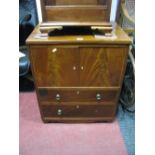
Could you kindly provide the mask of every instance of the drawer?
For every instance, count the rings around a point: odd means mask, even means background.
[[[45,105],[41,107],[42,109],[43,118],[44,117],[113,117],[115,114],[115,106],[113,105],[83,105],[79,106],[81,105],[64,106],[59,106],[49,105],[45,106]]]
[[[117,94],[117,90],[93,90],[95,89],[91,90],[75,89],[74,90],[66,89],[65,90],[59,89],[39,89],[38,92],[40,101],[53,102],[114,102],[116,98]]]

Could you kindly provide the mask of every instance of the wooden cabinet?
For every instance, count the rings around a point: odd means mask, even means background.
[[[31,34],[26,41],[29,48],[29,54],[31,62],[31,66],[36,88],[36,90],[41,117],[44,122],[95,122],[112,121],[115,117],[120,92],[125,71],[129,46],[131,42],[130,38],[127,35],[116,23],[109,23],[110,18],[111,0],[41,0],[41,5],[42,15],[44,23],[38,25]],[[106,31],[108,28],[112,30],[111,24],[114,27],[111,36],[104,35],[104,33],[99,37],[94,33],[96,30],[95,26],[103,28],[105,33],[110,33],[111,31]],[[50,34],[57,28],[57,35],[42,35],[40,27],[45,30],[50,29]],[[64,35],[58,35],[61,28]],[[67,33],[68,31],[72,31],[72,33]]]
[[[41,115],[44,122],[95,122],[110,121],[114,119],[115,117],[119,95],[126,66],[128,51],[130,40],[121,29],[118,25],[116,28],[117,39],[113,42],[111,41],[104,43],[104,40],[98,40],[94,38],[86,36],[83,36],[84,40],[83,42],[79,42],[72,37],[68,38],[68,42],[61,37],[54,41],[55,37],[50,37],[45,40],[39,40],[34,38],[35,34],[37,34],[37,27],[34,31],[28,38],[27,43],[29,46],[29,54],[31,61],[31,65],[33,74],[35,81],[36,89],[40,110]],[[121,40],[122,35],[124,35],[125,39]],[[93,40],[93,44],[91,43]]]
[[[34,67],[34,73],[35,71],[37,85],[41,87],[61,87],[65,86],[72,87],[70,86],[101,87],[119,87],[121,80],[121,76],[123,69],[125,61],[125,54],[127,49],[118,47],[80,47],[64,46],[60,47],[54,46],[32,46],[31,49],[31,55],[33,59],[32,63]]]

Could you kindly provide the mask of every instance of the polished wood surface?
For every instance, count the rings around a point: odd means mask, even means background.
[[[31,52],[30,54],[33,59],[32,61],[32,65],[34,69],[34,73],[36,76],[36,80],[37,86],[43,86],[41,87],[52,86],[77,86],[78,84],[79,79],[78,74],[79,76],[77,69],[78,59],[78,52],[76,47],[66,47],[68,48],[63,47],[43,46],[38,47],[40,46],[34,47],[34,46],[30,48]]]
[[[90,89],[88,88],[84,90],[80,89],[74,90],[76,89],[64,89],[66,90],[60,89],[54,89],[50,88],[50,89],[43,88],[38,90],[39,94],[40,101],[43,101],[45,105],[46,104],[57,104],[55,105],[59,104],[63,105],[74,104],[76,105],[77,103],[80,104],[99,104],[104,103],[102,104],[110,103],[114,102],[116,99],[117,91],[119,90],[114,90],[94,89]],[[97,95],[100,95],[100,98],[98,99],[97,100]],[[57,100],[57,95],[59,95],[58,98]]]
[[[60,26],[79,26],[77,27],[81,26],[79,27],[86,26],[98,26],[102,27],[100,26],[108,27],[112,27],[112,23],[108,22],[94,22],[96,23],[92,22],[85,22],[87,21],[79,22],[72,22],[66,21],[68,22],[64,21],[66,22],[58,21],[60,22],[53,21],[49,21],[51,22],[45,22],[39,23],[41,24],[38,26],[43,27]]]
[[[106,5],[107,0],[45,0],[45,4],[48,5]]]
[[[52,36],[48,34],[52,33],[50,32],[54,33],[52,32],[59,30],[59,31],[63,31],[64,27],[66,28],[67,27],[68,28],[73,27],[71,28],[75,27],[73,28],[78,27],[78,28],[80,27],[75,25],[73,26],[68,26],[70,25],[64,26],[59,26],[61,25],[57,26],[51,26],[47,25],[49,26],[40,26],[39,31],[40,29],[40,32],[45,34],[46,33],[49,35],[47,36]],[[111,34],[112,36],[112,30],[113,30],[112,26],[109,26],[105,25],[107,26],[89,26],[91,30],[95,32],[97,30],[101,32],[106,35],[107,33],[108,35]],[[79,26],[81,27],[79,28],[88,28],[88,26],[86,26],[84,24]]]
[[[40,109],[42,115],[42,119],[46,122],[51,121],[61,122],[61,120],[57,119],[56,112],[57,106],[58,104],[62,111],[66,115],[61,115],[67,120],[64,122],[69,122],[68,117],[72,116],[72,118],[77,117],[75,113],[79,114],[79,118],[78,123],[81,120],[88,120],[82,118],[86,116],[89,118],[90,114],[93,118],[102,116],[103,120],[111,120],[117,107],[118,94],[120,90],[123,77],[125,69],[125,63],[127,59],[128,50],[128,46],[124,47],[111,46],[109,47],[104,46],[102,47],[94,47],[71,46],[46,46],[42,45],[38,46],[32,44],[30,47],[30,54],[32,65],[33,74],[35,77],[35,81]],[[98,105],[103,107],[97,115],[91,109],[87,108],[82,108],[80,112],[76,111],[76,109],[71,107],[83,105],[91,106],[90,105],[97,107]],[[105,107],[103,106],[109,105],[114,112],[107,111]],[[102,113],[103,111],[109,113],[109,116],[107,116]],[[97,94],[101,95],[100,96],[100,100],[97,99]],[[57,100],[57,95],[60,95],[60,99]],[[80,114],[85,113],[84,116]],[[97,119],[93,120],[97,122]],[[56,117],[55,119],[52,117]]]
[[[34,30],[28,38],[26,42],[29,48],[29,55],[31,62],[31,67],[35,83],[37,96],[41,117],[44,122],[65,122],[69,123],[96,122],[111,121],[115,118],[115,114],[117,109],[117,104],[126,67],[129,46],[131,42],[131,40],[125,32],[115,23],[109,23],[110,16],[111,0],[64,0],[41,0],[41,5],[43,20],[49,22],[39,24]],[[49,36],[46,34],[40,32],[40,28],[58,27],[60,30],[62,26],[81,26],[81,28],[86,26],[99,27],[105,26],[107,28],[112,26],[112,33],[108,36],[103,34],[98,36],[91,28],[92,33],[88,34],[66,35],[68,34],[61,35]]]
[[[46,12],[47,20],[50,21],[82,21],[94,22],[105,21],[109,21],[105,18],[107,18],[107,13],[106,15],[107,10],[106,7],[100,6],[89,6],[91,7],[85,6],[87,7],[83,6],[67,7],[62,6],[56,7],[50,6],[46,6]]]
[[[70,86],[70,87],[77,86],[84,86],[90,87],[88,86],[97,87],[108,87],[112,86],[113,87],[120,86],[121,78],[121,74],[124,69],[124,56],[127,55],[128,51],[127,47],[122,48],[114,47],[89,47],[59,46],[33,46],[30,50],[30,54],[33,59],[32,62],[32,67],[34,68],[34,72],[36,76],[36,82],[38,87],[47,87],[47,86],[51,87]]]
[[[43,21],[91,21],[95,22],[100,21],[110,21],[111,2],[111,0],[88,0],[90,1],[84,0],[79,1],[77,0],[41,0],[41,5]]]
[[[44,116],[47,117],[74,117],[72,118],[77,117],[89,117],[87,118],[92,117],[111,117],[111,113],[113,113],[114,115],[115,110],[113,106],[111,105],[104,105],[106,106],[100,105],[84,105],[80,106],[74,105],[69,106],[53,105],[45,105],[43,106],[42,107]]]
[[[112,26],[113,25],[109,22],[95,22],[97,23],[91,22],[85,22],[87,21],[81,22],[58,22],[54,21],[56,22],[42,22],[39,26],[39,31],[42,33],[50,33],[48,32],[56,30],[60,30],[62,31],[64,27],[77,27],[84,28],[88,27],[86,28],[90,27],[92,31],[93,30],[100,30],[104,33],[111,33],[113,29]]]
[[[43,117],[42,120],[44,123],[65,123],[63,122],[68,123],[75,123],[73,124],[78,123],[101,123],[105,122],[104,123],[113,121],[115,117],[113,116],[114,117],[109,116],[111,117],[107,117],[103,116],[105,117]]]
[[[127,48],[109,47],[103,47],[105,48],[99,47],[83,47],[81,48],[80,49],[80,68],[81,66],[80,73],[80,86],[89,86],[107,87],[114,86],[112,87],[119,86],[120,86],[121,76],[122,70],[124,70],[124,54],[125,56],[128,52]]]
[[[132,42],[131,38],[129,38],[129,37],[115,22],[113,25],[113,36],[111,37],[105,37],[103,36],[100,38],[95,37],[95,35],[84,35],[80,36],[76,35],[64,36],[53,36],[47,37],[49,36],[43,37],[41,37],[41,33],[39,30],[39,25],[37,26],[31,34],[26,41],[28,45],[29,44],[35,44],[39,45],[46,44],[44,45],[51,44],[49,45],[56,44],[62,44],[60,45],[73,44],[71,45],[75,44],[79,45],[83,44],[84,45],[100,45],[104,46],[108,44],[113,45],[117,45],[121,46],[128,45]],[[81,40],[77,39],[79,38],[83,38]],[[39,34],[39,38],[38,36]]]

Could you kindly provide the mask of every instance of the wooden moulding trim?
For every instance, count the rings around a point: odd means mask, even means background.
[[[100,26],[103,27],[101,26],[108,27],[112,27],[112,23],[108,22],[67,22],[57,21],[53,21],[51,22],[43,22],[38,26],[42,27],[46,27],[57,26]]]
[[[57,7],[53,6],[47,6],[45,7],[47,19],[49,21],[67,21],[99,21],[106,21],[107,17],[107,7],[101,6],[69,6],[71,7],[61,6]],[[88,15],[87,13],[88,10]],[[89,16],[91,17],[88,17]]]
[[[45,101],[41,101],[40,105],[45,106],[57,106],[55,105],[59,106],[57,105],[66,106],[74,106],[75,105],[76,107],[77,104],[82,106],[86,106],[87,105],[91,106],[95,105],[96,106],[100,105],[105,106],[113,106],[117,103],[113,102],[96,102],[98,101],[94,102],[90,101],[91,102],[62,102],[58,103],[55,101],[56,102]]]
[[[67,121],[81,121],[79,122],[84,121],[91,121],[89,122],[98,121],[109,121],[107,120],[111,121],[115,118],[111,117],[75,117],[77,118],[73,117],[44,117],[42,118],[46,121],[60,121],[58,122]]]
[[[30,48],[35,48],[38,47],[39,48],[44,47],[48,47],[46,46],[50,47],[54,48],[52,47],[61,48],[81,48],[85,47],[89,48],[93,47],[94,48],[104,48],[102,47],[107,48],[105,47],[109,48],[107,47],[116,48],[118,47],[121,48],[119,47],[124,48],[128,48],[129,47],[128,43],[127,45],[124,45],[124,44],[120,46],[121,45],[113,44],[109,44],[111,45],[107,44],[103,45],[103,44],[100,45],[96,44],[86,45],[85,44],[83,45],[78,44],[80,45],[77,44],[75,45],[71,44],[71,45],[66,44],[68,45],[63,45],[57,44],[50,46],[52,45],[46,44],[40,45],[36,44],[38,45],[34,45]],[[119,87],[117,86],[112,86],[115,87]],[[106,87],[102,87],[100,88],[104,88]]]
[[[102,40],[93,41],[87,40],[89,41],[85,40],[84,41],[72,40],[59,40],[53,41],[51,40],[45,41],[42,39],[38,40],[40,39],[36,40],[27,41],[27,44],[32,45],[39,45],[37,44],[43,45],[47,45],[45,46],[49,45],[56,46],[59,44],[60,46],[60,44],[65,45],[70,45],[70,44],[74,45],[78,45],[82,47],[82,45],[89,44],[87,45],[91,45],[93,44],[101,46],[101,45],[105,44],[106,45],[101,47],[106,47],[104,46],[108,47],[108,45],[112,45],[114,47],[120,47],[117,45],[121,45],[123,44],[124,46],[128,46],[132,43],[130,41],[126,41],[122,40],[115,41],[115,46],[114,43],[112,41],[106,40],[104,40],[100,39]]]
[[[38,45],[38,44],[34,42],[34,44],[30,44],[32,43],[28,44],[28,46],[30,45],[31,48],[92,48],[90,47],[97,48],[110,48],[108,47],[113,48],[128,48],[129,46],[129,44],[124,44],[120,46],[117,44],[113,45],[115,44],[108,44],[108,43],[104,45],[102,44],[104,43],[100,44],[95,43],[97,44],[89,44],[91,45],[87,44],[88,45],[84,44],[76,44],[78,43],[72,44],[60,44],[62,45],[58,44],[53,44],[55,43],[51,44],[48,44],[46,43]],[[108,87],[112,88],[110,87],[115,88],[120,86],[118,85],[119,86],[115,85],[117,86],[101,87],[103,86],[99,87],[101,86],[96,86],[97,89],[97,87],[102,88],[110,88]],[[72,86],[75,87],[83,87],[81,86]],[[57,86],[52,86],[55,87],[59,87]],[[65,88],[68,86],[64,86]],[[94,85],[93,89],[95,87]],[[41,85],[40,87],[42,87]],[[86,85],[85,87],[87,87]]]
[[[79,9],[83,8],[90,9],[107,9],[107,6],[105,5],[67,5],[59,6],[61,5],[57,6],[48,6],[48,5],[44,7],[47,9],[58,9],[56,8],[60,9],[64,9],[67,8],[65,9],[72,8]]]
[[[37,89],[57,89],[55,90],[59,89],[63,90],[61,89],[66,90],[68,89],[69,90],[80,90],[78,89],[85,90],[118,90],[121,88],[119,87],[37,87]]]

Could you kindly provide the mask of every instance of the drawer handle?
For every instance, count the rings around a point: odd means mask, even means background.
[[[61,99],[60,94],[56,94],[56,100],[59,101]]]
[[[62,110],[60,109],[57,110],[57,115],[62,115]]]
[[[85,67],[81,66],[81,70],[84,70],[84,68]]]
[[[97,93],[99,94],[96,94],[96,98],[98,101],[101,100],[101,94]]]

